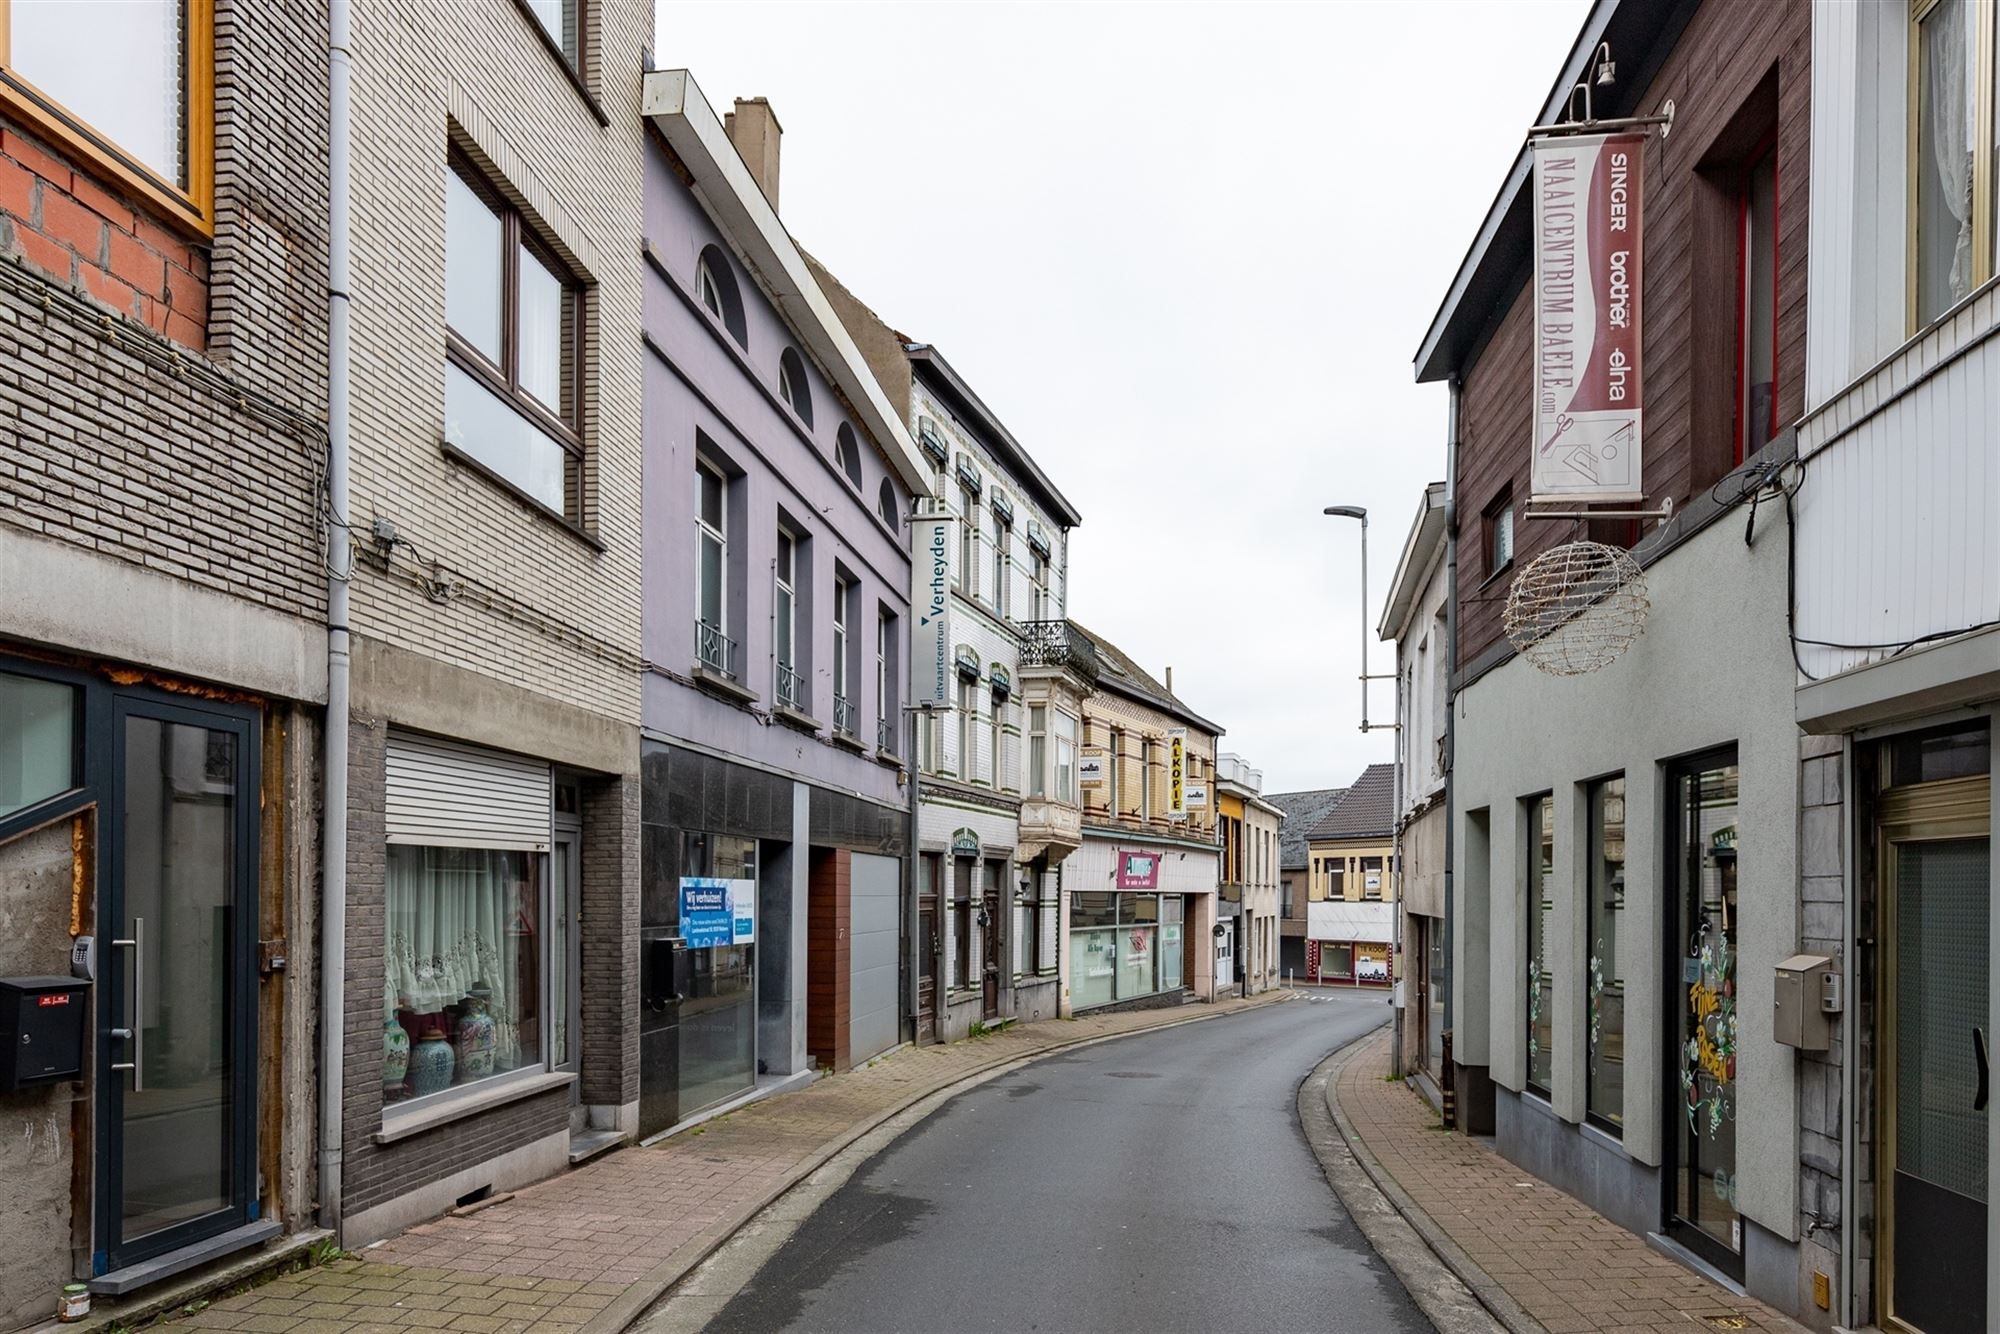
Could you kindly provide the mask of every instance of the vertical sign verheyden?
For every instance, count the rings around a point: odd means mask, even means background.
[[[949,620],[956,517],[948,513],[918,514],[913,523],[913,571],[912,610],[916,620],[910,676],[913,706],[940,708],[951,705],[952,651]]]
[[[1642,161],[1646,137],[1641,134],[1547,137],[1534,142],[1534,202],[1535,434],[1530,493],[1534,499],[1636,501],[1644,499],[1641,447],[1642,401],[1641,349]]]

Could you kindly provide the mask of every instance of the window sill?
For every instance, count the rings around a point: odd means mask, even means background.
[[[787,705],[775,704],[772,710],[773,718],[791,727],[816,737],[821,732],[821,726],[811,715]]]
[[[697,661],[691,670],[691,676],[697,686],[739,704],[750,705],[758,703],[758,695],[733,678]]]
[[[906,771],[907,766],[899,756],[887,750],[878,749],[873,753],[876,761],[886,767],[901,772]]]
[[[591,114],[601,127],[608,128],[610,123],[608,117],[583,81],[582,77],[567,55],[548,33],[525,0],[514,0],[531,31],[555,61]]]
[[[598,554],[603,554],[607,549],[604,543],[577,523],[549,508],[545,503],[495,471],[463,449],[446,440],[440,440],[440,450],[449,461],[472,472],[489,484],[502,491],[527,508],[534,517],[558,529]]]
[[[1513,558],[1510,557],[1508,561],[1489,574],[1478,586],[1477,591],[1481,592],[1512,571],[1514,563]]]
[[[869,754],[869,749],[857,736],[845,731],[835,729],[831,734],[831,739],[834,744],[864,757]]]
[[[573,1072],[539,1072],[535,1074],[490,1081],[490,1087],[475,1086],[433,1105],[406,1111],[385,1108],[381,1127],[372,1138],[376,1145],[388,1145],[477,1114],[574,1083],[577,1077]]]

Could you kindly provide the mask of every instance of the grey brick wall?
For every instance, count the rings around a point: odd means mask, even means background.
[[[1829,1051],[1800,1053],[1798,1069],[1800,1234],[1808,1251],[1802,1257],[1803,1309],[1810,1311],[1810,1289],[1804,1276],[1814,1268],[1833,1277],[1838,1250],[1858,1233],[1842,1218],[1841,1183],[1845,1169],[1842,1152],[1843,1118],[1849,1114],[1841,1094],[1847,1035],[1859,1031],[1850,1012],[1833,1018]],[[1799,951],[1832,957],[1835,970],[1848,976],[1850,962],[1844,944],[1845,832],[1850,815],[1843,788],[1845,751],[1842,737],[1801,737],[1799,814],[1800,829]],[[1812,1249],[1825,1251],[1815,1259]]]
[[[583,791],[582,893],[583,897],[582,980],[583,1005],[582,1102],[593,1106],[630,1104],[639,1099],[638,1004],[639,861],[640,781],[637,775],[587,784]]]

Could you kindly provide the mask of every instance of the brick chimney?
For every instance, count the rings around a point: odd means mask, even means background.
[[[782,129],[766,97],[735,98],[734,110],[724,115],[725,131],[775,211],[779,205],[779,170]]]

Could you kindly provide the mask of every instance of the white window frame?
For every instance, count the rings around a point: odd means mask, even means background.
[[[700,302],[716,321],[724,320],[724,305],[720,286],[705,255],[698,261],[697,280],[697,291]]]
[[[1008,614],[1008,586],[1011,569],[1011,527],[996,509],[993,513],[994,535],[994,586],[991,597],[995,611],[1004,620]]]
[[[696,545],[697,619],[700,620],[700,608],[705,600],[700,584],[703,577],[702,550],[704,541],[712,539],[718,548],[717,575],[718,584],[716,602],[719,623],[712,627],[725,641],[729,635],[729,599],[728,578],[729,556],[728,525],[729,479],[723,472],[701,459],[696,460],[697,479],[695,512],[697,539]],[[711,525],[702,513],[701,494],[703,475],[714,478],[718,485],[720,500],[716,524]]]
[[[791,370],[792,364],[790,358],[781,358],[779,366],[778,388],[780,396],[788,408],[802,419],[804,415],[799,406],[799,387]]]
[[[773,560],[773,634],[774,690],[780,702],[792,707],[801,707],[802,701],[785,699],[783,691],[778,688],[777,669],[789,670],[796,675],[798,654],[796,572],[798,539],[782,522],[777,529],[778,538]],[[780,644],[788,645],[788,649],[781,649]]]
[[[989,699],[990,713],[990,738],[991,750],[987,767],[988,782],[997,789],[1002,787],[1003,767],[1005,707],[995,695]]]
[[[1052,788],[1056,802],[1074,806],[1078,801],[1077,776],[1077,760],[1079,723],[1074,717],[1059,709],[1053,711],[1052,730],[1053,744],[1051,748],[1054,773]]]
[[[1107,811],[1111,818],[1116,819],[1120,814],[1120,766],[1123,735],[1119,729],[1110,729],[1109,734],[1108,755],[1106,767]]]
[[[977,496],[969,487],[960,486],[961,514],[959,553],[959,591],[968,598],[976,597],[978,589],[979,506]]]
[[[1047,724],[1048,706],[1041,704],[1031,704],[1028,708],[1028,746],[1025,766],[1028,771],[1028,796],[1035,799],[1044,799],[1049,791],[1047,763],[1049,753]]]
[[[851,712],[854,702],[850,693],[848,606],[854,584],[837,574],[834,581],[832,617],[833,629],[833,692],[843,700]]]
[[[978,716],[978,682],[961,679],[959,685],[958,712],[958,751],[956,773],[963,781],[972,782],[977,738],[976,727]]]

